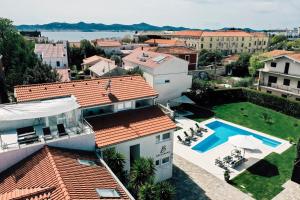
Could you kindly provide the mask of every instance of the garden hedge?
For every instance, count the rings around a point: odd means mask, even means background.
[[[229,103],[243,102],[247,101],[255,104],[275,110],[294,117],[300,118],[300,102],[289,100],[288,99],[273,95],[255,90],[246,88],[233,88],[231,89],[220,89],[208,91],[206,94],[196,94],[196,92],[192,92],[184,94],[188,96],[199,105],[212,107],[218,105]]]

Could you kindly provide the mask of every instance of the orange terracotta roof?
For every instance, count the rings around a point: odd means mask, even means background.
[[[76,81],[61,83],[57,83],[39,84],[33,85],[15,86],[15,96],[18,102],[37,100],[66,96],[74,95],[81,107],[86,107],[99,105],[110,104],[116,102],[156,96],[158,95],[146,82],[141,76],[136,75],[132,76],[125,76],[115,77],[111,78],[111,88],[107,90],[105,88],[108,83],[109,78],[104,78],[89,80]],[[110,90],[110,94],[108,94]]]
[[[173,46],[171,47],[156,47],[150,48],[147,50],[151,51],[165,54],[177,55],[184,54],[196,54],[198,53],[194,50],[187,47],[179,46]]]
[[[191,30],[188,30],[184,31],[178,31],[171,35],[176,36],[182,36],[197,37],[201,37],[203,32],[204,31]]]
[[[15,189],[9,192],[3,193],[5,194],[0,194],[0,200],[21,200],[25,199],[32,200],[46,200],[50,199],[51,193],[55,188],[56,187],[34,187],[36,188],[31,188]]]
[[[120,47],[123,45],[119,42],[121,41],[112,40],[109,40],[97,39],[96,41],[96,45],[100,47]]]
[[[143,50],[140,48],[136,49],[132,52],[132,53],[127,56],[123,58],[123,61],[126,61],[143,66],[149,67],[150,68],[154,68],[160,66],[167,61],[171,60],[175,58],[173,55],[159,53],[151,51],[147,51],[148,48],[142,48],[145,50]],[[158,59],[158,61],[155,60]]]
[[[294,54],[296,52],[284,50],[274,50],[272,51],[263,53],[262,55],[268,57],[276,57],[282,55]]]
[[[96,145],[99,147],[103,147],[113,145],[119,143],[125,142],[131,140],[165,131],[171,130],[177,128],[174,122],[157,107],[150,107],[146,108],[121,112],[101,117],[97,117],[88,119],[88,122],[92,125],[95,135]]]
[[[251,34],[247,32],[243,31],[207,31],[203,32],[202,36],[205,37],[234,37],[247,37],[251,36]]]
[[[155,44],[162,45],[177,46],[185,46],[185,43],[182,41],[176,40],[160,39],[151,39],[144,42],[147,44]]]
[[[296,61],[300,62],[300,53],[294,53],[296,54],[292,54],[286,55]]]
[[[89,64],[94,64],[100,61],[115,62],[111,60],[107,58],[106,58],[96,55],[83,59],[83,63],[84,65]]]
[[[96,188],[105,189],[116,189],[121,197],[120,199],[129,199],[126,193],[103,165],[88,166],[78,163],[78,159],[97,161],[97,157],[92,152],[88,152],[69,150],[49,147],[45,146],[40,150],[0,174],[0,194],[3,199],[2,200],[22,199],[39,200],[73,200],[86,199],[93,200],[100,199],[96,191]],[[4,198],[7,194],[11,194],[13,198]]]

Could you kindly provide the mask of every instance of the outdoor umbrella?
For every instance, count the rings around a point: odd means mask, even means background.
[[[238,147],[244,149],[244,153],[245,153],[245,149],[251,149],[251,150],[255,149],[259,149],[259,148],[262,143],[262,141],[256,138],[251,135],[237,135],[229,137],[228,142],[232,144],[233,146]]]

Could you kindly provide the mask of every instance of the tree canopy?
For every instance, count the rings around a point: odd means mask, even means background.
[[[249,74],[254,77],[257,73],[257,70],[262,68],[264,67],[264,63],[263,60],[266,60],[268,57],[263,54],[259,53],[257,53],[252,55],[249,62],[250,62],[249,67]]]
[[[0,18],[0,55],[3,55],[2,60],[4,69],[1,76],[3,81],[0,81],[0,88],[7,88],[8,91],[12,92],[14,86],[24,84],[54,82],[59,80],[58,74],[49,66],[45,64],[35,55],[34,50],[34,43],[26,40],[18,33],[17,29],[13,26],[13,22],[11,20],[4,18]],[[7,99],[1,99],[6,103]]]
[[[205,66],[210,65],[216,62],[217,63],[218,63],[222,60],[223,56],[222,52],[220,51],[214,51],[202,50],[199,54],[198,61],[198,65],[201,66]]]

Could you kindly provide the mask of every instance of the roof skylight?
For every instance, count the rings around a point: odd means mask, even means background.
[[[78,162],[83,165],[90,166],[96,166],[96,163],[94,161],[88,160],[78,159]]]
[[[120,195],[116,189],[104,189],[96,188],[96,192],[97,192],[100,198],[120,198]]]

